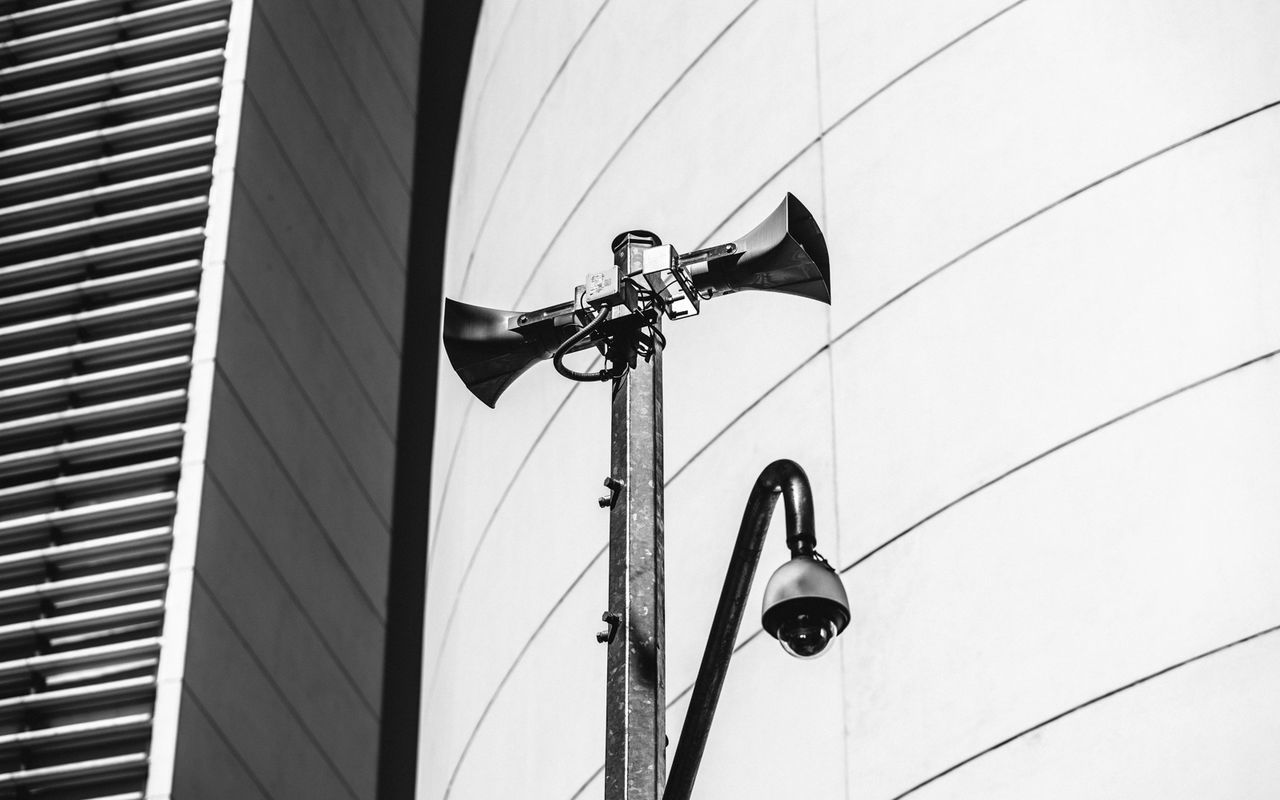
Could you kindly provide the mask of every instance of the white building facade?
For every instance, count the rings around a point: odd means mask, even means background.
[[[666,359],[666,528],[668,757],[673,750],[746,495],[757,473],[776,457],[798,460],[814,482],[820,548],[842,572],[854,616],[836,651],[812,664],[792,661],[748,617],[728,678],[696,789],[703,798],[1269,798],[1280,784],[1280,592],[1272,572],[1280,556],[1280,313],[1280,6],[1260,0],[1210,5],[1189,0],[889,2],[730,0],[695,4],[612,1],[561,4],[486,2],[477,32],[454,176],[444,294],[480,306],[529,309],[567,300],[585,273],[606,264],[615,233],[649,228],[682,251],[739,237],[792,191],[813,211],[828,237],[833,304],[751,292],[708,303],[700,317],[668,325]],[[469,395],[442,357],[435,447],[423,673],[420,798],[600,797],[602,789],[605,650],[593,639],[606,604],[607,515],[594,502],[608,468],[608,388],[567,382],[546,365],[530,370],[490,410]],[[752,600],[786,550],[776,522]]]

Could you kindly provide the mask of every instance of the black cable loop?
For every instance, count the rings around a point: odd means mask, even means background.
[[[597,315],[559,346],[553,356],[553,365],[558,373],[567,378],[581,382],[589,382],[609,380],[614,377],[612,370],[604,370],[594,373],[576,371],[564,365],[563,358],[575,346],[589,335],[610,314],[607,308],[600,311]]]

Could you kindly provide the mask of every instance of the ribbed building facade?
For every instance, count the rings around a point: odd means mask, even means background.
[[[444,294],[475,305],[524,311],[570,300],[587,273],[608,265],[612,237],[629,229],[650,229],[683,252],[739,238],[792,191],[819,219],[831,254],[832,305],[752,291],[705,302],[700,317],[666,324],[666,693],[672,754],[747,494],[758,472],[776,457],[799,461],[814,482],[819,548],[842,572],[854,616],[836,651],[813,663],[788,659],[753,617],[765,578],[786,556],[779,529],[768,543],[693,796],[704,798],[971,799],[1274,797],[1280,786],[1280,590],[1273,574],[1280,555],[1280,360],[1280,6],[1269,2],[1094,0],[591,2],[564,4],[486,2],[477,33],[455,171]],[[595,504],[609,466],[608,386],[567,382],[545,363],[518,379],[492,410],[473,399],[442,359],[434,475],[423,684],[421,799],[600,798],[603,788],[605,649],[594,639],[607,603],[607,516]]]
[[[13,7],[4,17],[0,145],[0,424],[0,521],[3,682],[0,786],[8,796],[141,797],[147,778],[185,425],[230,3],[201,0],[168,4],[62,3]]]
[[[0,796],[45,798],[374,797],[376,782],[401,325],[415,119],[419,9],[415,3],[252,3],[247,0],[0,2]]]

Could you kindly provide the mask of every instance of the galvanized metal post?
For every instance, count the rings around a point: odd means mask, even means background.
[[[614,363],[630,354],[635,364],[613,383],[611,477],[621,484],[611,508],[609,554],[609,612],[615,615],[616,633],[610,642],[607,663],[605,800],[660,800],[665,780],[665,636],[664,613],[662,352],[656,341],[650,359],[635,358],[635,342],[615,342]],[[641,268],[643,250],[660,243],[650,234],[635,231],[620,235],[614,242],[615,263],[630,274]]]

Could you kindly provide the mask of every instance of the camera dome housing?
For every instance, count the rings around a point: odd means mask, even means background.
[[[815,658],[825,653],[838,634],[849,624],[850,616],[847,595],[840,577],[827,562],[814,554],[797,554],[777,570],[769,580],[764,593],[762,620],[763,627],[778,640],[785,651],[799,659]]]

